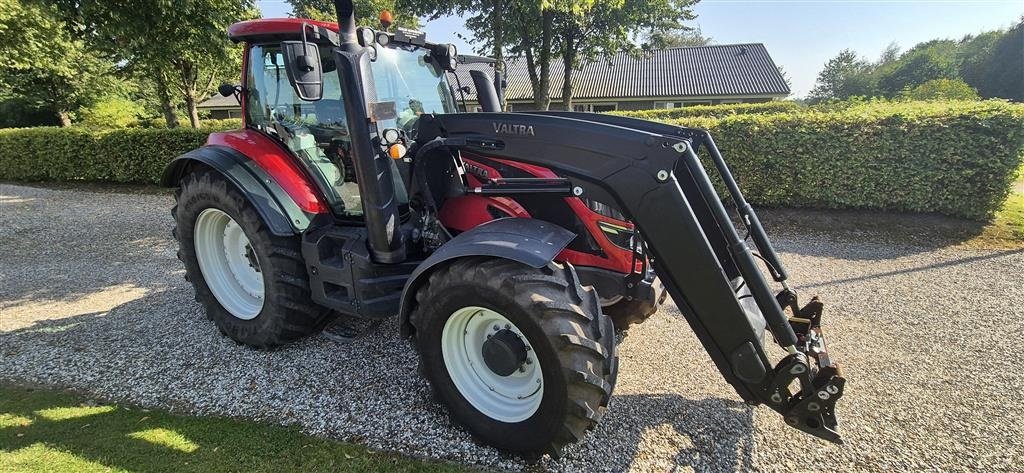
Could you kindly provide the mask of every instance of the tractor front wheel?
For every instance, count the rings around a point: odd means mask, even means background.
[[[505,259],[472,257],[460,259],[430,274],[429,281],[416,292],[416,307],[410,316],[424,373],[456,423],[490,445],[531,458],[547,453],[557,456],[564,445],[582,439],[586,431],[592,429],[606,410],[615,381],[618,361],[613,324],[601,312],[595,291],[581,287],[572,268],[553,263],[539,270]]]
[[[184,264],[187,278],[192,284],[198,301],[205,307],[207,315],[223,334],[240,343],[259,348],[270,348],[290,342],[320,330],[328,320],[330,311],[312,303],[307,273],[299,250],[299,237],[280,237],[269,233],[258,213],[236,187],[214,171],[202,170],[184,177],[172,212],[176,225],[172,233],[179,243],[178,257]]]

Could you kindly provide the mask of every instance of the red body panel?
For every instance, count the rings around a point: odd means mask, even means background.
[[[236,41],[243,40],[248,36],[275,34],[299,33],[303,23],[315,27],[320,27],[328,29],[335,32],[339,32],[338,23],[296,18],[269,18],[263,19],[250,20],[234,23],[228,29],[228,37]]]
[[[633,224],[601,215],[593,211],[579,198],[569,197],[563,199],[580,220],[606,255],[602,256],[568,249],[563,250],[557,257],[557,261],[568,261],[574,265],[597,267],[625,274],[632,272],[633,252],[614,245],[597,225],[599,221],[630,228],[634,228]],[[467,195],[448,200],[439,213],[440,220],[445,226],[462,232],[496,218],[488,210],[489,205],[510,216],[517,217],[530,217],[529,212],[512,198],[502,197],[487,197],[476,195]],[[487,158],[493,161],[519,169],[537,178],[555,178],[560,177],[549,169],[520,162],[494,158]],[[502,178],[497,170],[478,161],[464,153],[463,158],[469,168],[475,168],[485,171],[490,179]],[[470,171],[467,175],[470,186],[478,186],[484,183]]]
[[[310,213],[326,213],[329,209],[325,202],[304,172],[294,160],[295,159],[271,138],[252,129],[244,129],[227,132],[210,133],[206,145],[217,145],[229,147],[237,150],[251,159],[271,176],[295,202],[304,211]]]

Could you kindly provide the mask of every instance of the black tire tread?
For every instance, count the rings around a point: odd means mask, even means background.
[[[617,349],[609,320],[602,314],[596,292],[591,288],[581,286],[572,266],[553,263],[539,270],[506,259],[479,257],[464,257],[435,270],[415,295],[416,304],[408,318],[416,333],[429,322],[431,315],[420,309],[424,303],[452,285],[461,284],[485,285],[506,294],[512,294],[516,303],[532,313],[558,356],[568,395],[566,414],[561,427],[546,447],[534,452],[517,452],[529,459],[547,453],[557,457],[564,445],[581,440],[588,430],[592,430],[603,415],[611,397],[617,365]],[[434,386],[434,398],[442,397]],[[417,347],[422,350],[426,348],[417,340]]]
[[[331,311],[312,303],[308,276],[299,250],[300,240],[298,236],[286,237],[272,235],[257,212],[239,190],[214,171],[201,169],[184,177],[176,195],[176,204],[172,209],[175,225],[172,232],[179,244],[178,258],[185,264],[187,278],[195,289],[196,299],[205,307],[207,316],[216,323],[220,331],[240,343],[261,349],[269,349],[295,341],[322,329],[331,319]],[[224,203],[222,210],[236,209],[237,215],[232,215],[243,227],[259,255],[270,261],[261,261],[265,277],[269,276],[263,310],[255,320],[262,319],[258,331],[240,329],[243,325],[220,305],[204,281],[196,259],[191,232],[178,231],[181,226],[191,230],[194,222],[184,222],[181,208],[212,199]]]

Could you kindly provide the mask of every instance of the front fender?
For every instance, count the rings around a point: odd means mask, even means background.
[[[165,187],[178,187],[182,179],[192,166],[198,163],[214,169],[241,191],[255,208],[272,234],[280,236],[291,236],[303,232],[308,226],[312,216],[303,211],[270,175],[253,161],[240,152],[230,147],[214,145],[207,145],[191,151],[172,160],[165,169],[160,184]]]
[[[572,232],[549,222],[528,218],[502,218],[485,223],[460,234],[442,246],[418,266],[412,273],[403,290],[400,307],[400,330],[403,337],[412,336],[412,328],[407,319],[415,300],[415,294],[430,274],[434,270],[455,259],[470,256],[486,256],[509,259],[536,268],[540,268],[551,262],[554,258],[576,235]]]

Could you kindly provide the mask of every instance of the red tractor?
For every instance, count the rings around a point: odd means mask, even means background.
[[[243,129],[211,134],[205,146],[174,159],[165,171],[163,185],[179,188],[173,213],[180,257],[199,300],[219,330],[231,339],[258,348],[272,348],[314,333],[336,320],[380,320],[398,314],[402,336],[410,338],[420,355],[422,372],[455,419],[475,436],[496,447],[530,457],[558,451],[596,425],[610,401],[618,367],[615,331],[650,316],[665,299],[666,288],[724,377],[749,404],[767,404],[796,429],[839,443],[834,407],[846,383],[826,353],[820,322],[822,305],[816,298],[802,308],[786,283],[786,271],[707,132],[621,117],[569,112],[501,113],[498,87],[479,72],[473,76],[483,113],[460,113],[448,76],[466,60],[452,45],[428,42],[422,31],[356,28],[351,0],[335,0],[339,23],[292,19],[242,21],[228,28],[230,39],[246,44],[241,86],[222,86],[224,95],[236,94],[243,108]],[[703,148],[721,178],[754,247],[741,237],[696,153]],[[765,348],[766,330],[787,355],[773,363]],[[754,258],[759,258],[782,290],[773,291]]]

